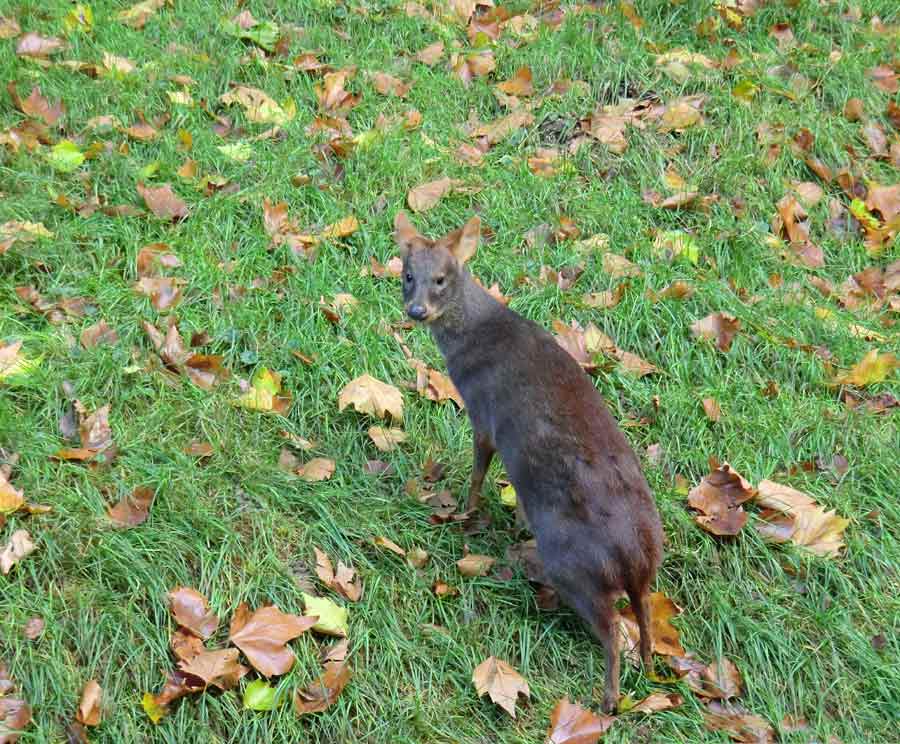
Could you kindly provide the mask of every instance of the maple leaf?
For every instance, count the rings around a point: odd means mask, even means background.
[[[828,557],[837,557],[844,546],[842,535],[850,521],[840,517],[833,511],[827,511],[818,506],[810,496],[793,488],[764,479],[760,484],[756,502],[772,511],[785,515],[787,519],[765,513],[756,528],[764,537],[777,542],[789,541],[818,555]]]
[[[596,744],[600,738],[612,725],[616,721],[614,716],[599,716],[577,704],[572,704],[566,696],[558,702],[551,714],[550,723],[545,744]]]
[[[288,98],[283,107],[262,90],[244,85],[235,85],[231,91],[221,96],[220,100],[223,104],[231,105],[236,103],[244,107],[247,118],[254,123],[272,124],[283,126],[295,118],[296,114],[296,105],[293,100]]]
[[[357,105],[361,99],[361,96],[356,96],[347,91],[344,86],[347,80],[355,74],[356,68],[352,67],[327,73],[323,76],[322,83],[314,86],[314,91],[318,100],[319,106],[322,111],[333,113],[344,112]]]
[[[310,482],[317,482],[330,479],[335,470],[335,461],[325,458],[313,458],[296,469],[295,473],[305,481]]]
[[[101,704],[102,690],[99,684],[94,680],[89,680],[86,684],[83,690],[82,695],[76,714],[76,720],[80,723],[86,726],[97,726],[101,721]]]
[[[116,527],[130,528],[141,524],[147,520],[151,506],[155,497],[155,492],[152,488],[138,487],[130,494],[124,495],[117,504],[108,508],[108,516]]]
[[[774,729],[764,718],[750,713],[741,706],[726,705],[713,700],[706,709],[702,711],[706,728],[712,731],[723,731],[734,741],[750,744],[774,744],[776,738]]]
[[[756,492],[748,482],[724,463],[702,479],[700,483],[689,492],[688,504],[703,514],[694,517],[697,524],[710,533],[717,535],[736,535],[747,522],[747,514],[741,505],[756,496]]]
[[[13,566],[29,555],[36,549],[36,545],[32,542],[29,531],[21,529],[12,533],[9,543],[4,547],[0,553],[0,570],[4,575],[8,575]]]
[[[504,93],[511,96],[532,96],[534,91],[531,67],[524,66],[518,69],[515,75],[509,80],[500,83],[496,86]]]
[[[348,663],[332,661],[324,664],[324,673],[314,682],[307,687],[296,691],[294,698],[294,707],[297,714],[302,715],[324,711],[335,703],[340,694],[352,676],[351,670]]]
[[[203,681],[205,686],[213,685],[222,689],[231,689],[249,670],[238,662],[238,649],[230,648],[215,650],[202,650],[188,660],[179,662],[179,666],[186,675],[198,678]]]
[[[284,613],[274,606],[261,607],[251,614],[245,603],[236,610],[230,627],[229,638],[247,657],[253,667],[266,677],[283,674],[290,670],[295,660],[294,653],[286,644],[315,625],[316,619]]]
[[[648,714],[672,709],[678,707],[683,704],[684,699],[679,693],[662,693],[656,692],[651,694],[646,698],[628,708],[628,712],[633,713],[646,713]]]
[[[387,428],[379,426],[370,426],[367,432],[370,438],[378,450],[383,451],[392,451],[396,449],[398,445],[407,440],[407,434],[403,430],[396,428]]]
[[[681,608],[661,592],[655,592],[650,595],[651,627],[653,642],[651,652],[666,656],[671,655],[683,656],[685,652],[680,642],[679,632],[671,623],[671,619],[681,614]],[[634,611],[629,604],[620,610],[620,634],[624,640],[623,644],[626,654],[634,663],[638,662],[637,650],[639,645],[640,631]]]
[[[49,100],[42,96],[39,86],[33,87],[31,92],[27,99],[23,100],[18,95],[15,83],[11,81],[7,85],[7,90],[15,106],[27,116],[40,119],[48,126],[54,126],[65,112],[65,108],[60,100],[52,105]]]
[[[157,725],[168,712],[169,704],[180,698],[200,691],[204,689],[203,680],[195,676],[176,670],[169,674],[161,692],[155,696],[148,692],[143,695],[141,703],[143,708],[152,722]]]
[[[450,191],[461,184],[460,180],[443,177],[436,180],[424,183],[410,190],[407,195],[407,202],[410,208],[417,213],[426,211],[432,208]]]
[[[491,556],[479,555],[470,553],[456,562],[457,567],[462,576],[471,577],[485,576],[497,560]]]
[[[181,220],[187,217],[189,213],[187,205],[174,193],[170,184],[164,184],[158,187],[145,187],[143,183],[137,182],[137,191],[153,214],[160,219],[169,220]]]
[[[862,387],[884,381],[890,376],[892,372],[900,366],[900,360],[892,353],[879,354],[878,349],[872,349],[855,365],[848,371],[834,376],[834,383]]]
[[[339,561],[336,573],[327,554],[319,549],[314,547],[316,558],[316,572],[320,579],[330,588],[351,601],[359,601],[362,594],[362,583],[355,570]]]
[[[527,683],[515,669],[506,662],[495,657],[491,656],[474,669],[472,679],[479,697],[487,693],[493,702],[501,706],[512,718],[516,718],[515,706],[519,695],[530,698],[530,691]]]
[[[232,404],[251,410],[275,413],[281,415],[286,415],[290,408],[292,401],[292,395],[282,389],[280,374],[269,370],[265,367],[261,367],[254,373],[248,390]]]
[[[380,419],[390,415],[393,419],[402,421],[403,415],[403,401],[401,393],[395,386],[384,383],[369,375],[365,374],[348,383],[339,393],[338,401],[339,411],[342,411],[351,404],[358,413],[368,414]]]
[[[740,329],[740,321],[732,315],[722,312],[717,312],[709,315],[691,325],[692,335],[696,338],[711,340],[715,341],[717,347],[720,351],[727,352],[730,348],[733,339]]]
[[[0,469],[0,515],[13,513],[25,505],[24,490],[18,490],[9,482],[7,473]]]
[[[168,597],[171,612],[178,623],[200,638],[207,639],[215,633],[219,622],[218,618],[209,608],[207,598],[192,588],[181,586],[169,592]]]
[[[243,701],[243,707],[250,710],[265,711],[274,709],[276,702],[276,689],[269,684],[262,680],[257,679],[249,683],[244,690]]]

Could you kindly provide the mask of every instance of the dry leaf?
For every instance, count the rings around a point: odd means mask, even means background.
[[[15,512],[25,504],[24,491],[16,489],[8,480],[8,475],[0,468],[0,519],[4,513],[9,514]]]
[[[861,387],[885,381],[900,364],[900,360],[892,353],[880,354],[877,349],[872,349],[855,365],[847,372],[835,375],[834,382],[838,384],[852,385]]]
[[[379,94],[387,96],[393,96],[403,98],[407,95],[412,86],[412,83],[405,83],[398,78],[383,72],[375,72],[371,75],[374,87]]]
[[[391,451],[396,449],[398,445],[407,440],[407,435],[403,430],[395,428],[387,428],[379,426],[370,426],[367,433],[379,451]]]
[[[627,259],[623,256],[612,253],[604,253],[601,260],[603,270],[613,278],[619,278],[635,276],[640,276],[642,272],[638,266]]]
[[[296,107],[290,98],[283,107],[262,90],[244,85],[235,85],[232,90],[221,96],[220,101],[227,105],[238,104],[244,107],[247,119],[254,123],[269,124],[284,126],[294,119],[296,112]]]
[[[403,415],[403,400],[400,391],[394,386],[381,382],[368,374],[364,374],[345,385],[340,392],[338,400],[339,410],[342,411],[351,404],[357,412],[368,414],[380,419],[388,415],[398,421],[402,421]]]
[[[330,479],[335,470],[335,461],[325,458],[313,458],[296,469],[295,473],[306,482],[317,482]]]
[[[167,277],[142,277],[135,286],[136,291],[149,297],[154,308],[159,311],[167,310],[177,304],[181,298],[181,287],[186,283],[182,279]]]
[[[292,396],[290,392],[283,390],[281,383],[281,375],[262,366],[254,374],[248,390],[232,404],[251,410],[275,413],[284,416],[289,412],[292,401]]]
[[[514,111],[508,115],[487,124],[483,124],[475,128],[471,133],[472,138],[484,139],[489,146],[500,142],[522,127],[530,126],[534,121],[534,117],[532,113],[523,108]]]
[[[532,76],[532,71],[528,66],[520,67],[512,79],[498,84],[497,87],[504,93],[511,96],[529,96],[533,95],[534,91]]]
[[[485,576],[497,560],[491,556],[479,555],[470,553],[456,562],[459,571],[463,576],[472,577]]]
[[[406,551],[404,549],[388,538],[383,536],[376,536],[371,539],[376,546],[382,547],[402,557],[406,555]]]
[[[452,189],[461,183],[459,180],[443,177],[434,181],[424,183],[410,190],[407,195],[407,202],[410,208],[417,213],[426,211],[432,208]]]
[[[564,698],[557,703],[551,715],[550,723],[545,744],[596,744],[600,738],[612,725],[616,721],[614,716],[599,716],[590,711],[570,702],[568,698]]]
[[[16,47],[16,54],[20,56],[25,56],[40,59],[45,59],[59,51],[64,47],[64,42],[60,39],[56,37],[43,37],[33,32],[29,32],[20,38]]]
[[[188,660],[179,662],[180,669],[186,674],[198,678],[204,682],[206,686],[213,685],[222,689],[232,689],[249,670],[238,662],[239,651],[234,648],[215,650],[202,650],[194,656]]]
[[[722,312],[718,312],[709,315],[691,325],[691,332],[694,337],[716,341],[717,348],[721,351],[726,352],[730,349],[734,337],[740,329],[740,322],[732,315]]]
[[[327,586],[351,601],[359,601],[362,594],[362,584],[354,569],[339,561],[336,573],[328,556],[323,551],[314,547],[317,561],[316,566],[317,575]]]
[[[179,624],[201,638],[206,639],[213,635],[218,627],[218,617],[209,609],[207,599],[194,589],[182,586],[171,591],[167,594],[172,615]]]
[[[428,66],[434,66],[442,59],[445,48],[443,42],[439,41],[425,47],[414,56],[416,60]]]
[[[80,723],[86,726],[97,726],[101,721],[101,704],[102,690],[99,684],[94,680],[89,680],[86,684],[84,688],[79,706],[76,712],[76,720]]]
[[[170,220],[178,220],[186,218],[189,212],[186,204],[174,193],[170,184],[164,184],[158,187],[145,187],[143,183],[138,182],[137,191],[153,214],[161,219]]]
[[[147,520],[151,506],[155,497],[155,492],[152,488],[136,487],[132,493],[124,495],[116,505],[109,508],[108,513],[110,519],[116,527],[130,528],[141,524]]]
[[[325,670],[323,675],[306,688],[297,690],[294,697],[294,707],[297,714],[302,715],[324,711],[336,702],[337,698],[351,678],[351,671],[349,665],[345,662],[328,661],[324,666]]]
[[[672,709],[678,707],[683,704],[684,700],[680,694],[676,693],[663,693],[655,692],[650,695],[629,709],[628,712],[633,713],[639,712],[649,714]]]
[[[764,479],[759,485],[758,503],[775,513],[787,515],[787,518],[764,513],[757,529],[764,537],[779,542],[789,541],[818,555],[828,557],[837,557],[844,546],[843,533],[850,521],[840,517],[833,511],[827,511],[817,505],[810,496],[790,487]]]
[[[515,706],[519,695],[530,697],[528,684],[514,668],[504,661],[491,656],[474,669],[472,679],[479,697],[488,693],[492,701],[500,706],[509,713],[511,717],[516,718]]]
[[[671,619],[681,614],[682,609],[660,591],[650,594],[652,652],[666,656],[676,655],[683,656],[685,652],[680,643],[679,631],[670,623]],[[624,643],[624,649],[628,658],[637,663],[638,659],[637,652],[639,644],[640,632],[636,617],[631,606],[627,605],[620,612],[620,630]]]
[[[295,660],[294,652],[285,644],[313,627],[317,618],[298,616],[284,613],[274,606],[261,607],[251,615],[247,611],[246,605],[241,605],[236,611],[231,624],[229,638],[247,657],[253,667],[266,677],[283,674],[290,670]]]
[[[703,712],[705,726],[712,731],[721,731],[725,733],[734,741],[749,744],[774,744],[776,737],[774,729],[764,718],[750,713],[740,706],[728,706],[713,700]]]
[[[688,495],[688,505],[703,513],[695,517],[695,521],[705,530],[716,535],[736,535],[747,522],[747,514],[742,507],[743,503],[755,497],[756,493],[751,485],[725,463],[703,478],[699,485],[693,488]]]
[[[702,401],[702,407],[708,419],[713,422],[719,421],[721,417],[721,409],[717,401],[713,398],[704,398]]]
[[[45,620],[40,617],[31,617],[26,623],[23,630],[23,635],[29,640],[35,640],[41,636],[45,628]]]
[[[84,329],[80,336],[80,342],[85,349],[93,348],[99,345],[115,345],[118,341],[118,336],[116,330],[108,325],[105,320],[101,319],[100,321]]]
[[[21,560],[29,555],[36,549],[36,545],[32,542],[28,531],[21,529],[12,533],[9,543],[5,546],[0,554],[0,570],[4,575],[8,575],[13,566]]]

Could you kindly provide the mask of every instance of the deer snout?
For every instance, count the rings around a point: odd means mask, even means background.
[[[415,302],[408,304],[406,310],[410,318],[419,321],[424,321],[428,313],[424,304],[416,303]]]

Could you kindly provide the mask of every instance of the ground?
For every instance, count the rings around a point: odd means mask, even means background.
[[[453,402],[434,403],[402,384],[416,379],[389,327],[404,321],[397,279],[372,277],[370,259],[385,263],[396,254],[390,227],[410,188],[447,175],[464,186],[413,219],[424,233],[440,236],[477,212],[492,234],[472,261],[473,273],[511,298],[510,307],[548,327],[557,319],[594,325],[659,370],[639,378],[613,363],[602,364],[593,378],[641,456],[664,523],[667,553],[656,586],[684,609],[676,622],[683,645],[704,659],[734,660],[747,684],[742,704],[777,725],[788,715],[807,718],[808,728],[781,741],[888,741],[900,716],[898,414],[848,408],[832,378],[876,347],[898,347],[890,315],[844,305],[810,287],[810,276],[839,285],[850,275],[900,258],[896,242],[872,256],[859,233],[829,229],[828,200],[850,204],[839,184],[820,181],[789,142],[805,127],[815,137],[812,152],[835,171],[854,162],[868,179],[892,185],[900,176],[891,158],[870,159],[861,126],[841,113],[852,96],[888,133],[887,94],[866,71],[897,62],[898,31],[879,27],[899,22],[893,0],[869,0],[858,17],[849,2],[769,2],[740,23],[710,2],[638,2],[639,30],[619,3],[599,4],[537,28],[533,38],[475,38],[493,49],[497,69],[466,84],[447,67],[454,44],[470,47],[462,23],[412,15],[398,2],[256,1],[234,4],[179,0],[150,14],[142,30],[116,19],[123,2],[93,1],[93,29],[66,31],[70,3],[12,0],[1,12],[26,30],[64,38],[68,45],[46,68],[15,54],[16,38],[1,39],[0,79],[66,105],[51,138],[110,145],[67,174],[46,160],[49,145],[0,153],[0,222],[42,222],[54,237],[15,242],[0,258],[0,338],[39,362],[26,374],[0,384],[0,446],[21,456],[10,478],[30,501],[52,506],[49,514],[9,514],[0,545],[27,528],[38,548],[0,579],[2,657],[35,715],[23,742],[60,742],[86,680],[96,678],[104,690],[104,722],[90,733],[93,742],[538,742],[545,736],[551,709],[562,695],[596,709],[604,662],[599,648],[569,610],[540,611],[523,570],[464,579],[454,565],[466,549],[500,558],[522,536],[499,496],[497,463],[485,489],[491,528],[468,536],[454,523],[431,525],[429,511],[403,488],[429,457],[448,465],[447,487],[462,499],[470,466],[470,426]],[[267,714],[243,710],[239,691],[188,696],[155,726],[139,705],[173,667],[166,593],[179,584],[198,588],[226,621],[240,601],[303,612],[298,581],[312,581],[314,545],[357,567],[364,584],[363,599],[349,605],[353,679],[332,708],[300,719],[289,704]],[[850,520],[837,559],[763,541],[750,525],[734,538],[715,537],[697,527],[678,474],[693,486],[709,471],[708,457],[728,462],[753,484],[767,477],[794,486]],[[594,109],[629,97],[666,102],[694,94],[704,95],[703,122],[677,133],[629,127],[624,154],[593,140],[569,157],[567,143]],[[534,108],[534,121],[491,148],[476,168],[455,156],[467,118],[491,121],[505,114],[492,89],[528,65],[539,93],[563,77],[584,82]],[[292,60],[309,49],[335,68],[358,67],[346,87],[362,99],[346,116],[359,142],[345,157],[322,164],[306,131],[316,114],[318,74],[294,70]],[[622,690],[639,699],[654,690],[682,691],[683,706],[653,715],[623,714],[603,741],[724,742],[704,726],[701,702],[683,686],[660,684],[623,663]],[[209,392],[161,370],[141,322],[164,326],[173,314],[185,338],[203,330],[233,376]],[[374,421],[337,405],[339,390],[364,372],[404,389],[406,442],[390,453],[378,453],[365,431]],[[822,266],[789,261],[770,237],[777,203],[796,181],[821,183],[827,196],[808,211]],[[50,459],[66,443],[58,425],[70,397],[92,411],[107,403],[118,458],[108,467]],[[273,242],[263,224],[263,202],[286,202],[291,220],[313,233],[353,213],[360,228],[341,240],[323,239],[313,261]],[[185,279],[183,300],[164,313],[135,291],[137,252],[164,241],[182,264],[165,272]],[[106,204],[145,207],[135,188],[170,183],[191,211],[184,221],[75,212],[56,203],[61,193],[77,206],[94,192]],[[532,693],[514,719],[474,693],[471,670],[491,654],[509,662],[527,679]],[[259,88],[281,104],[291,96],[297,111],[273,138],[252,139],[272,127],[218,101],[234,82]],[[232,407],[241,383],[262,366],[279,371],[294,403],[285,417]],[[639,267],[614,308],[587,308],[581,296],[620,285],[603,267],[603,248],[580,252],[575,242],[597,235]],[[278,467],[285,431],[316,441],[314,455],[335,460],[334,477],[310,484]],[[287,56],[266,57],[222,28],[241,9],[289,34]],[[138,485],[157,491],[148,521],[128,531],[111,528],[105,508]],[[29,284],[50,300],[91,297],[88,315],[52,322],[14,291]],[[299,661],[277,684],[286,694],[317,676],[320,638],[307,633],[292,644]],[[727,352],[692,337],[691,323],[721,310],[742,324]],[[652,205],[648,190],[671,194],[669,168],[702,196],[719,195],[707,208],[669,210]],[[154,140],[86,127],[92,117],[114,115],[128,128],[139,110],[150,120],[170,112]],[[684,48],[720,62],[734,51],[737,66],[663,71],[653,55]],[[654,246],[659,230],[689,231],[698,260],[666,260]],[[136,70],[93,77],[57,64],[64,59],[101,64],[105,52],[129,59]],[[411,352],[437,370],[444,366],[425,329],[400,330]],[[378,534],[431,555],[421,570],[370,542]],[[531,172],[527,160],[540,147],[560,147],[564,165],[548,177]],[[544,223],[557,230],[565,216],[582,232],[575,240],[526,241],[526,233]],[[404,99],[377,94],[369,73],[385,71],[413,84]],[[539,280],[540,268],[578,265],[585,271],[570,290]],[[79,333],[102,318],[118,332],[118,342],[83,348]],[[422,113],[421,127],[373,130],[379,115],[403,114],[413,107]],[[332,321],[316,306],[351,293],[359,304]],[[692,297],[654,301],[650,295],[678,280],[692,283]],[[220,137],[200,101],[246,131]],[[170,99],[175,74],[190,76],[192,107]],[[783,146],[772,152],[756,131],[761,123],[783,127]],[[439,39],[448,49],[433,68],[411,56]],[[0,108],[0,132],[24,120],[7,96]],[[36,615],[47,622],[40,639],[27,640],[21,628]],[[209,442],[214,452],[202,461],[183,452],[192,441]],[[248,142],[249,158],[239,162],[218,147]],[[707,396],[718,400],[722,418],[712,423],[700,404]],[[367,476],[365,462],[389,461],[393,473]],[[199,164],[193,180],[176,174],[187,157]],[[459,596],[435,596],[436,580],[458,587]],[[203,175],[221,175],[229,184],[204,190]],[[745,80],[757,87],[746,101],[732,92]],[[890,391],[891,379],[865,388],[866,396]],[[698,23],[721,19],[709,36],[698,35]],[[788,340],[830,351],[828,361]],[[847,458],[845,474],[830,468],[835,454]],[[178,130],[193,135],[189,153]],[[654,443],[663,457],[645,458]]]

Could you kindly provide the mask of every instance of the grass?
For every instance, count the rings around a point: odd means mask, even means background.
[[[390,225],[409,188],[446,173],[482,190],[448,197],[416,222],[429,234],[443,234],[477,210],[496,235],[475,257],[472,270],[487,283],[498,282],[516,310],[548,326],[554,318],[593,322],[625,348],[656,364],[662,373],[638,379],[612,369],[594,379],[620,420],[639,453],[658,441],[666,467],[646,466],[668,537],[658,587],[685,609],[677,623],[685,646],[705,660],[727,655],[744,673],[747,708],[777,724],[786,715],[805,716],[811,728],[781,741],[889,741],[900,713],[900,510],[897,499],[898,419],[844,408],[821,360],[778,339],[828,346],[838,365],[851,366],[874,345],[850,333],[851,322],[880,329],[897,349],[897,331],[810,293],[793,303],[789,287],[814,273],[837,283],[873,262],[858,237],[840,238],[826,230],[827,199],[809,212],[827,264],[815,272],[785,263],[763,240],[787,181],[815,178],[787,148],[767,167],[754,131],[761,122],[812,130],[816,154],[832,166],[849,165],[848,144],[865,153],[858,126],[840,116],[845,100],[856,95],[878,121],[888,100],[864,72],[896,57],[896,37],[869,31],[869,16],[899,21],[893,0],[870,0],[860,22],[841,19],[850,3],[771,3],[736,31],[723,26],[715,41],[697,37],[696,24],[714,13],[711,2],[638,2],[645,25],[638,34],[615,6],[576,16],[519,47],[496,42],[497,81],[530,64],[540,91],[562,75],[589,83],[537,109],[536,124],[495,147],[474,171],[452,157],[470,110],[489,121],[502,113],[483,78],[466,88],[444,67],[427,68],[402,57],[436,40],[466,42],[462,28],[408,18],[399,2],[347,5],[316,0],[243,3],[259,19],[305,27],[291,53],[317,48],[334,66],[359,65],[350,87],[364,96],[348,117],[356,133],[369,131],[380,113],[423,112],[421,131],[392,131],[344,159],[342,181],[324,173],[303,130],[315,115],[314,77],[246,58],[251,48],[218,30],[235,5],[179,0],[136,31],[113,19],[122,2],[94,1],[94,33],[71,35],[64,58],[98,62],[104,51],[130,58],[140,70],[123,78],[89,78],[56,65],[46,70],[13,55],[14,39],[1,42],[0,79],[66,102],[65,134],[115,146],[70,176],[54,172],[39,153],[0,153],[0,220],[43,221],[56,239],[15,246],[0,258],[0,340],[20,339],[42,362],[24,383],[0,388],[0,446],[22,455],[12,482],[53,512],[9,519],[1,538],[26,527],[39,550],[0,579],[2,655],[35,713],[23,743],[59,742],[87,678],[104,687],[107,715],[91,741],[240,742],[539,742],[560,696],[595,705],[602,677],[601,653],[570,611],[539,612],[525,577],[462,579],[453,565],[465,548],[500,557],[519,536],[490,478],[491,529],[473,536],[428,523],[428,511],[402,489],[430,456],[447,464],[453,493],[463,494],[470,467],[470,429],[463,413],[405,392],[407,444],[386,456],[397,472],[384,478],[363,475],[363,464],[378,454],[364,432],[370,421],[336,407],[340,387],[364,372],[395,384],[414,377],[385,325],[403,320],[397,282],[366,277],[360,268],[395,255]],[[156,728],[139,708],[142,692],[157,691],[172,664],[165,593],[180,583],[198,588],[225,619],[241,601],[303,611],[297,584],[314,566],[313,545],[354,564],[364,576],[365,598],[350,608],[354,678],[334,708],[299,720],[289,706],[267,714],[243,711],[238,692],[188,697]],[[728,461],[753,483],[768,476],[806,491],[850,520],[843,556],[833,561],[763,542],[751,528],[733,540],[715,538],[696,527],[672,476],[677,472],[696,484],[712,456]],[[205,329],[235,375],[248,379],[259,364],[280,371],[296,402],[285,420],[228,406],[239,390],[233,380],[209,394],[182,379],[173,386],[143,365],[150,349],[140,323],[161,318],[134,290],[134,258],[143,244],[165,241],[181,259],[186,296],[175,312],[184,335]],[[573,157],[573,169],[547,180],[530,174],[524,158],[541,144],[538,124],[549,115],[576,119],[626,93],[707,94],[706,125],[675,136],[635,130],[622,157],[595,145]],[[234,81],[261,88],[278,101],[293,96],[299,108],[282,141],[256,141],[248,163],[229,161],[202,110],[169,104],[171,73],[193,76],[192,97],[214,103]],[[597,312],[578,305],[580,294],[615,287],[596,255],[578,260],[568,242],[529,249],[524,233],[566,214],[589,236],[602,231],[643,270],[615,309]],[[153,182],[171,182],[191,207],[191,218],[174,227],[149,218],[79,217],[53,204],[50,191],[81,201],[86,187],[114,203],[139,204],[134,183],[149,163],[159,163]],[[104,470],[49,459],[60,446],[65,380],[90,410],[108,402],[119,460]],[[296,261],[284,247],[271,251],[261,218],[263,199],[286,200],[300,225],[327,225],[352,212],[362,228],[340,244],[325,243],[314,262]],[[603,741],[724,742],[704,727],[699,703],[688,693],[683,707],[650,716],[624,715]],[[533,697],[514,720],[473,692],[471,670],[492,653],[512,663],[528,679]],[[722,195],[709,213],[653,209],[641,199],[671,164],[702,192]],[[319,442],[315,453],[338,462],[332,480],[308,485],[276,467],[284,429]],[[675,83],[653,65],[649,46],[689,48],[719,60],[736,48],[743,65]],[[124,135],[85,132],[89,117],[113,114],[129,125],[136,111],[173,114],[158,140],[115,152]],[[56,326],[20,302],[13,288],[33,284],[47,297],[91,296],[95,315]],[[109,528],[104,507],[139,484],[158,492],[149,522],[126,532]],[[14,0],[3,10],[26,30],[59,35],[69,3]],[[735,314],[744,326],[727,354],[691,339],[689,324],[715,310]],[[175,133],[190,130],[200,172],[222,174],[237,190],[208,197],[174,174],[185,158]],[[700,247],[700,264],[662,262],[652,249],[653,228],[692,230]],[[317,676],[319,640],[305,636],[292,644],[300,660],[277,685],[287,693]],[[516,280],[585,259],[586,272],[567,294]],[[816,86],[795,102],[773,92],[767,69],[788,62]],[[428,550],[432,558],[421,572],[368,544],[374,534]],[[405,102],[378,96],[364,75],[382,69],[415,83]],[[119,343],[85,350],[76,341],[81,329],[101,317],[118,330]],[[334,326],[314,306],[337,292],[352,292],[360,306]],[[850,461],[847,475],[787,470],[791,465],[839,453]],[[696,285],[690,300],[652,303],[644,295],[680,278]],[[414,354],[442,370],[439,354],[424,330],[404,334]],[[660,687],[625,663],[621,689],[641,697]],[[882,184],[900,180],[889,161],[866,160],[858,166]],[[798,48],[782,53],[767,29],[783,20],[793,28]],[[234,301],[227,292],[288,266],[284,284],[266,282]],[[747,105],[730,91],[743,78],[770,83]],[[212,442],[214,455],[201,463],[182,453],[192,439]],[[26,641],[20,629],[34,615],[48,623],[39,641]],[[709,395],[722,405],[722,421],[709,423],[699,403]],[[437,598],[430,587],[439,578],[459,587],[459,597]],[[23,118],[6,104],[0,110],[0,132]],[[229,112],[250,136],[265,129]],[[894,244],[875,262],[883,266],[900,256]],[[291,351],[317,354],[316,364],[304,366]],[[291,185],[298,172],[313,176],[313,186]],[[814,311],[828,305],[836,321],[824,322]],[[770,380],[781,390],[772,400],[762,394]]]

